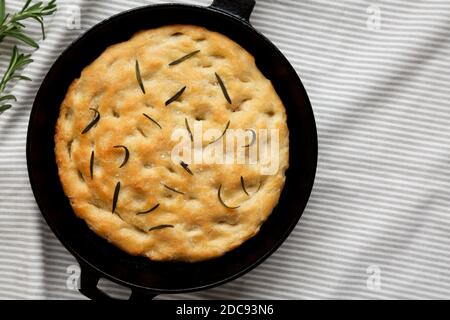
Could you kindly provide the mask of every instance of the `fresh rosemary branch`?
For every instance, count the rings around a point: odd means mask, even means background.
[[[27,0],[21,10],[11,15],[6,13],[5,9],[6,7],[5,0],[0,0],[0,43],[7,37],[12,37],[34,48],[40,47],[36,42],[25,33],[25,26],[21,21],[28,19],[32,19],[38,22],[41,26],[43,39],[45,39],[44,20],[44,16],[53,14],[56,10],[56,0],[50,0],[45,6],[42,1],[31,5],[31,0]],[[25,76],[18,74],[19,69],[24,67],[33,61],[30,54],[26,54],[20,53],[16,46],[13,47],[9,64],[0,82],[0,114],[12,107],[9,101],[17,101],[16,97],[12,94],[5,94],[4,92],[8,82],[14,79],[21,80],[32,80]]]
[[[19,53],[17,47],[15,46],[12,51],[11,58],[8,66],[0,82],[0,114],[12,107],[10,106],[12,105],[7,102],[12,100],[15,101],[17,100],[15,96],[11,94],[4,94],[4,91],[8,82],[14,79],[25,80],[32,80],[25,76],[16,74],[19,69],[32,62],[31,55]]]
[[[40,47],[37,43],[25,33],[25,26],[21,21],[28,19],[32,19],[38,22],[41,27],[43,39],[45,39],[44,20],[44,16],[52,15],[56,10],[56,0],[51,0],[45,6],[42,2],[38,2],[30,6],[31,0],[27,0],[22,9],[18,12],[11,15],[5,13],[5,0],[0,0],[0,42],[6,37],[9,36],[17,39],[35,48]]]

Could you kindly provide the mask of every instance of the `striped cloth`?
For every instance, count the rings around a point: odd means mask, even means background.
[[[450,155],[450,1],[310,0],[258,0],[251,19],[252,24],[276,44],[293,64],[307,89],[316,116],[319,140],[319,163],[314,190],[302,219],[283,246],[260,266],[241,278],[220,287],[198,293],[160,296],[161,299],[188,298],[361,299],[450,298]],[[39,212],[30,189],[26,168],[25,145],[30,108],[41,81],[58,54],[89,27],[114,14],[133,7],[160,2],[148,0],[119,1],[58,0],[58,13],[48,20],[48,37],[33,55],[34,62],[25,71],[34,81],[17,83],[12,89],[18,99],[13,108],[0,116],[0,298],[82,299],[76,288],[79,269],[75,260],[52,234]],[[126,290],[106,281],[100,285],[114,296],[124,296]],[[23,0],[7,0],[8,11],[21,8]],[[0,49],[4,66],[11,43],[6,42]],[[186,1],[182,2],[206,5],[211,1]],[[33,37],[39,38],[39,28],[33,27]]]

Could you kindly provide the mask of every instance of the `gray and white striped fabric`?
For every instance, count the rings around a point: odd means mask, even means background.
[[[315,187],[304,215],[290,237],[271,258],[242,278],[217,288],[197,293],[158,297],[162,299],[185,298],[240,298],[349,299],[450,298],[450,1],[312,0],[258,0],[250,22],[280,48],[297,70],[309,94],[316,117],[319,137],[319,161]],[[48,20],[48,37],[33,55],[34,63],[27,67],[26,74],[33,78],[33,83],[19,82],[11,89],[19,99],[13,108],[0,116],[0,298],[83,299],[75,288],[79,269],[76,262],[50,231],[40,214],[30,189],[26,168],[25,145],[30,108],[40,83],[57,55],[83,32],[103,19],[126,9],[161,2],[148,0],[120,1],[58,0],[58,13]],[[113,295],[123,295],[125,290],[105,281],[102,286]],[[8,10],[18,10],[25,1],[7,0]],[[0,48],[2,65],[6,63],[10,42]],[[208,5],[210,1],[200,0],[185,3]],[[35,38],[39,37],[38,28],[33,28]]]

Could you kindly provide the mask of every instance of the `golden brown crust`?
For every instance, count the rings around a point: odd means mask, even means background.
[[[155,260],[197,261],[217,257],[238,246],[257,233],[278,202],[288,164],[288,132],[284,108],[271,83],[258,70],[251,55],[239,45],[222,35],[197,26],[173,25],[137,33],[130,41],[111,46],[96,60],[82,71],[81,77],[72,83],[62,104],[55,134],[55,152],[61,182],[77,216],[85,220],[93,231],[133,255],[143,255]],[[192,175],[171,159],[171,152],[177,142],[170,139],[174,129],[185,129],[185,118],[192,126],[197,120],[202,122],[204,130],[213,128],[222,130],[229,120],[231,129],[278,129],[280,134],[279,169],[272,175],[261,175],[259,165],[237,164],[189,164]],[[221,75],[233,104],[227,103],[214,73]],[[222,195],[227,204],[240,205],[238,209],[228,209],[220,203],[216,192],[222,184]],[[81,133],[96,115],[90,108],[97,109],[102,117],[87,133]],[[180,99],[165,107],[165,102],[185,85],[186,89]],[[196,50],[201,51],[180,64],[169,66],[170,62]],[[135,66],[138,59],[146,94],[142,92],[137,80]],[[115,214],[112,213],[113,193],[119,181],[121,185]],[[126,150],[115,145],[125,145],[131,154],[126,164],[120,168]],[[249,196],[242,191],[240,176],[245,178]],[[149,231],[151,227],[168,224],[175,227]],[[92,150],[94,154],[93,178],[89,175]],[[167,189],[163,183],[185,193],[179,194]],[[147,214],[135,214],[150,209],[158,204],[158,208]],[[144,113],[156,120],[162,129],[143,115]]]

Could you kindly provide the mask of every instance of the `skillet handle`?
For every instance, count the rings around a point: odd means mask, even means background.
[[[100,279],[100,275],[89,267],[79,261],[81,271],[80,278],[80,286],[79,291],[85,296],[92,300],[97,300],[101,301],[110,300],[119,300],[112,297],[100,290],[97,286]],[[132,292],[129,298],[130,301],[145,301],[152,300],[157,294],[150,294],[144,293],[135,289],[132,289]]]
[[[248,23],[252,11],[255,5],[255,0],[214,0],[210,7],[224,11],[244,20]]]

